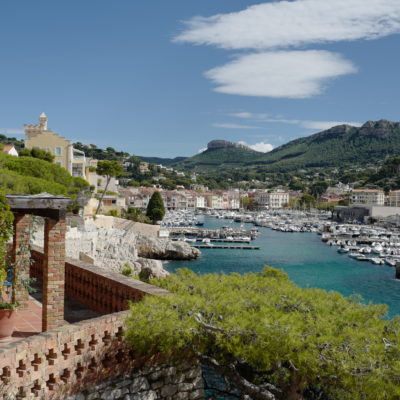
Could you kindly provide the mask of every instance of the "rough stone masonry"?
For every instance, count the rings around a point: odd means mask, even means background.
[[[185,361],[176,366],[166,365],[162,365],[148,368],[144,368],[138,371],[133,371],[117,378],[101,384],[67,398],[67,400],[204,400],[203,380],[200,365],[196,363]]]

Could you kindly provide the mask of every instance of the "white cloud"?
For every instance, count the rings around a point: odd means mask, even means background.
[[[297,47],[332,42],[377,39],[391,34],[400,33],[400,0],[295,0],[293,1],[272,1],[254,5],[237,12],[218,14],[208,17],[195,17],[186,22],[183,31],[175,37],[173,41],[210,45],[232,50],[254,50],[253,54],[239,55],[231,62],[208,71],[204,74],[217,85],[215,91],[230,94],[279,98],[307,98],[320,94],[324,89],[329,79],[357,72],[356,66],[338,54],[321,51],[288,51]],[[287,51],[276,51],[285,48]]]
[[[296,1],[276,1],[251,6],[241,11],[224,14],[219,14],[209,17],[195,17],[185,23],[186,29],[175,37],[174,41],[213,45],[227,49],[255,49],[260,50],[303,46],[312,43],[317,43],[343,41],[362,39],[374,39],[400,32],[400,0],[298,0]]]
[[[215,123],[214,122],[213,127],[219,128],[230,129],[260,129],[259,127],[255,126],[246,125],[230,123]]]
[[[214,90],[222,93],[253,96],[260,96],[280,98],[307,98],[321,93],[330,79],[358,71],[350,61],[344,59],[341,55],[325,51],[307,50],[309,51],[290,51],[268,52],[239,56],[234,60],[220,67],[213,68],[205,73],[206,77],[210,79],[218,86]]]
[[[348,125],[357,126],[357,127],[363,124],[359,122],[350,121],[326,121],[304,120],[291,119],[279,118],[269,118],[271,117],[260,118],[261,115],[268,115],[266,114],[255,113],[247,112],[241,112],[239,113],[233,113],[228,115],[240,118],[253,119],[259,121],[257,122],[279,123],[297,125],[307,129],[316,130],[325,130],[335,126],[346,124]]]
[[[248,147],[256,151],[263,152],[271,152],[269,151],[273,150],[274,146],[268,143],[264,142],[260,142],[253,145],[247,144],[247,143],[243,141],[239,141],[238,143]]]
[[[247,119],[249,118],[256,119],[264,119],[268,117],[268,114],[262,113],[256,114],[248,112],[240,112],[236,113],[228,114],[228,115],[235,117]]]
[[[203,152],[207,150],[207,148],[203,148],[199,149],[197,153],[198,153],[198,154]]]

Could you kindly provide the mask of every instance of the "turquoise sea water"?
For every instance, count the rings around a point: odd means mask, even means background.
[[[329,247],[321,241],[321,236],[314,233],[284,233],[265,228],[258,228],[261,234],[250,244],[260,246],[261,250],[201,249],[202,257],[196,260],[171,262],[165,267],[172,272],[177,268],[186,267],[198,273],[222,272],[227,273],[235,272],[242,273],[260,271],[264,265],[268,265],[284,269],[289,275],[290,279],[302,287],[312,287],[338,291],[345,295],[360,294],[366,302],[383,303],[389,305],[389,317],[400,314],[400,282],[394,279],[395,269],[386,265],[378,266],[368,262],[360,262],[352,259],[345,255],[338,254],[336,247]],[[215,228],[227,225],[238,228],[239,224],[230,222],[231,220],[216,219],[211,217],[206,217],[204,227]],[[245,224],[245,229],[252,229],[252,224]]]

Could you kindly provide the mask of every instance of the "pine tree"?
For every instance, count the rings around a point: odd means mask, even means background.
[[[387,307],[383,305],[362,305],[358,297],[345,298],[337,292],[328,292],[318,289],[303,289],[290,282],[286,274],[279,270],[267,266],[262,272],[240,275],[208,274],[199,276],[188,270],[180,270],[166,278],[150,280],[154,284],[169,290],[172,294],[160,296],[147,296],[140,302],[132,304],[126,337],[138,357],[161,353],[186,357],[192,355],[226,379],[221,381],[232,387],[232,398],[266,400],[379,400],[400,399],[400,322],[398,318],[391,320],[385,319]]]

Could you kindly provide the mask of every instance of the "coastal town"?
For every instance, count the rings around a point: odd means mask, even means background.
[[[0,400],[400,400],[400,127],[397,41],[400,37],[400,0],[230,0],[174,1],[42,0],[1,2],[2,61],[0,71]]]
[[[191,211],[202,210],[238,210],[242,209],[259,210],[275,210],[285,208],[310,208],[318,203],[324,210],[324,204],[329,206],[338,221],[366,222],[377,219],[400,215],[400,190],[391,190],[385,193],[382,189],[354,188],[347,184],[339,183],[335,186],[325,188],[314,200],[314,204],[304,203],[304,193],[299,190],[288,190],[282,187],[245,190],[238,188],[209,190],[207,186],[196,183],[196,173],[190,174],[191,184],[189,190],[182,186],[170,191],[157,184],[150,186],[129,186],[129,179],[122,177],[111,177],[108,183],[105,176],[98,175],[96,168],[99,160],[85,156],[84,152],[73,147],[72,141],[49,129],[46,113],[40,113],[38,125],[25,124],[25,148],[30,149],[41,149],[54,156],[54,163],[64,168],[73,176],[82,178],[90,185],[91,195],[82,202],[81,215],[91,217],[99,210],[102,214],[123,217],[130,207],[145,210],[153,193],[158,190],[162,196],[166,210],[187,210]],[[185,172],[175,170],[160,164],[154,165],[141,161],[138,166],[139,172],[144,175],[152,168],[158,171],[157,180],[163,180],[165,172],[179,176],[185,176]],[[18,150],[12,145],[3,145],[3,152],[13,156],[18,156]],[[132,164],[127,157],[119,162],[126,173]],[[102,198],[100,208],[99,203],[100,193]]]

